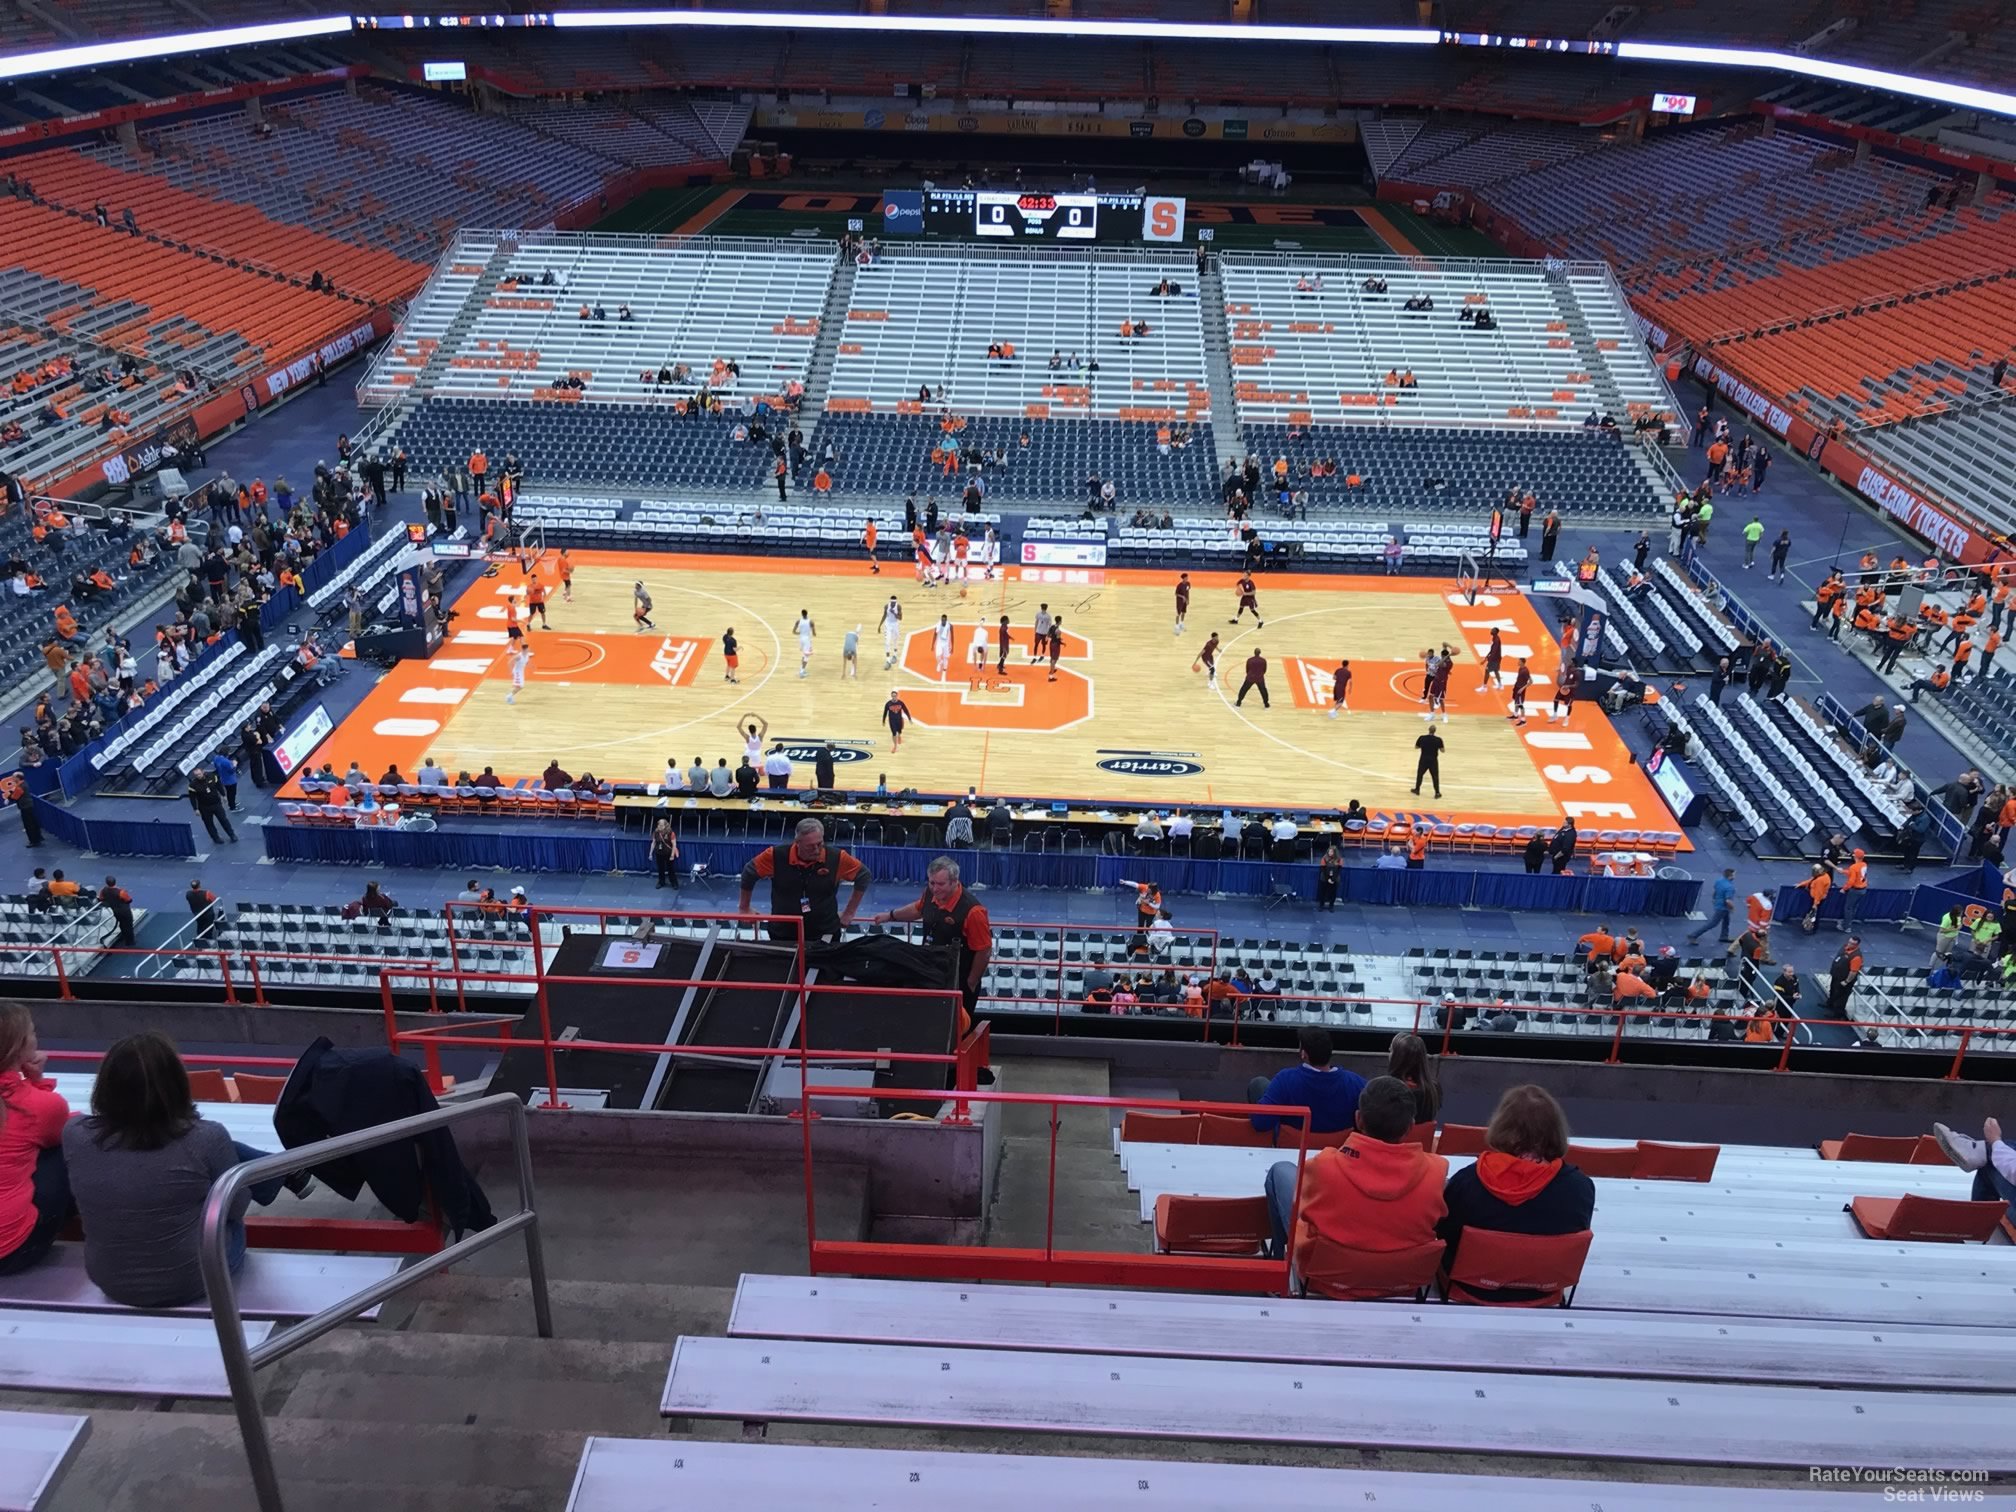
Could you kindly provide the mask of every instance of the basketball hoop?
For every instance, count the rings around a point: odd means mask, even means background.
[[[1456,588],[1464,597],[1466,604],[1474,606],[1483,581],[1476,558],[1472,553],[1465,551],[1460,555],[1456,579]]]

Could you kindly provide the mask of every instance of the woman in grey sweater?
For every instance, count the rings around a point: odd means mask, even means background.
[[[198,1117],[187,1072],[172,1042],[157,1032],[122,1038],[105,1053],[93,1091],[91,1116],[71,1120],[63,1134],[63,1146],[75,1200],[85,1226],[86,1274],[113,1301],[139,1308],[172,1308],[201,1300],[205,1294],[197,1252],[204,1206],[212,1183],[233,1166],[268,1153],[234,1142],[222,1124]],[[233,1274],[242,1267],[246,1243],[243,1217],[251,1200],[267,1206],[277,1198],[282,1182],[273,1180],[240,1191],[230,1212],[227,1253]],[[303,1172],[284,1183],[303,1196],[314,1182]]]

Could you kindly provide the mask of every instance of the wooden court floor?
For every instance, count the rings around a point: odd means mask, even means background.
[[[825,740],[840,754],[842,787],[1016,795],[1107,804],[1337,810],[1355,799],[1373,810],[1494,823],[1554,822],[1573,805],[1581,818],[1619,827],[1677,827],[1599,708],[1581,705],[1566,726],[1546,721],[1559,648],[1533,604],[1512,593],[1469,606],[1440,578],[1269,574],[1258,583],[1264,628],[1249,615],[1235,627],[1233,574],[1195,573],[1186,633],[1174,633],[1174,572],[1005,567],[997,580],[924,589],[906,562],[837,561],[585,551],[574,553],[573,601],[563,601],[554,551],[536,567],[548,586],[550,629],[533,622],[527,687],[508,704],[507,623],[524,621],[525,576],[514,563],[463,591],[448,641],[432,659],[391,668],[317,753],[341,771],[355,758],[375,777],[394,761],[409,778],[429,753],[450,772],[492,765],[506,780],[537,775],[549,761],[615,781],[656,781],[666,765],[737,763],[752,718],[797,758]],[[1424,652],[1447,643],[1459,658],[1442,735],[1442,802],[1413,795]],[[1526,726],[1510,722],[1507,693],[1479,690],[1481,653],[1495,624],[1504,638],[1507,684],[1521,654],[1535,673]],[[1062,620],[1067,644],[1054,681],[1030,656],[1031,622],[1042,604]],[[1012,648],[1005,677],[974,686],[971,654],[976,628],[986,626],[991,670],[1003,615]],[[1247,656],[1266,655],[1271,706],[1234,702]],[[1331,672],[1340,657],[1352,661],[1351,712],[1329,719]],[[880,713],[895,691],[916,720],[895,752]],[[893,666],[885,667],[882,608],[893,595],[904,613]],[[1216,688],[1195,668],[1200,647],[1214,630],[1222,637]],[[632,591],[642,581],[654,601],[655,632],[632,625]],[[731,629],[739,642],[740,682],[726,681],[721,638]],[[950,668],[939,675],[934,633],[942,615],[951,628]],[[803,677],[795,626],[803,614],[816,631]],[[858,675],[846,675],[841,648],[848,630],[858,631]]]

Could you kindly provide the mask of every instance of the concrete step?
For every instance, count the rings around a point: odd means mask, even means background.
[[[688,1334],[714,1335],[724,1332],[734,1295],[734,1286],[569,1281],[555,1280],[548,1285],[556,1335],[561,1338],[649,1344]],[[471,1334],[518,1338],[536,1338],[529,1283],[524,1278],[467,1276],[452,1272],[420,1284],[413,1293],[387,1305],[381,1325],[421,1334]]]
[[[673,1338],[644,1343],[558,1338],[547,1340],[456,1334],[419,1334],[370,1330],[333,1333],[291,1357],[297,1379],[277,1382],[264,1396],[275,1419],[311,1419],[350,1423],[556,1430],[589,1433],[651,1434],[660,1430],[656,1406],[671,1359]]]
[[[581,1453],[581,1432],[540,1428],[363,1422],[283,1417],[269,1420],[269,1434],[288,1512],[552,1512],[564,1504]],[[110,1410],[93,1412],[91,1437],[55,1497],[45,1504],[49,1512],[166,1512],[197,1507],[206,1512],[258,1512],[234,1416]],[[653,1418],[661,1380],[645,1397]]]

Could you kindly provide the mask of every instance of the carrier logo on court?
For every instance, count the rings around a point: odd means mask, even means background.
[[[773,743],[771,749],[773,753],[780,753],[794,763],[813,764],[819,759],[822,748],[819,742],[793,741]],[[859,745],[836,743],[829,746],[831,760],[837,764],[864,762],[871,760],[871,751]]]
[[[1205,767],[1185,753],[1127,752],[1110,754],[1096,763],[1097,769],[1125,776],[1167,778],[1198,775],[1205,771]]]

